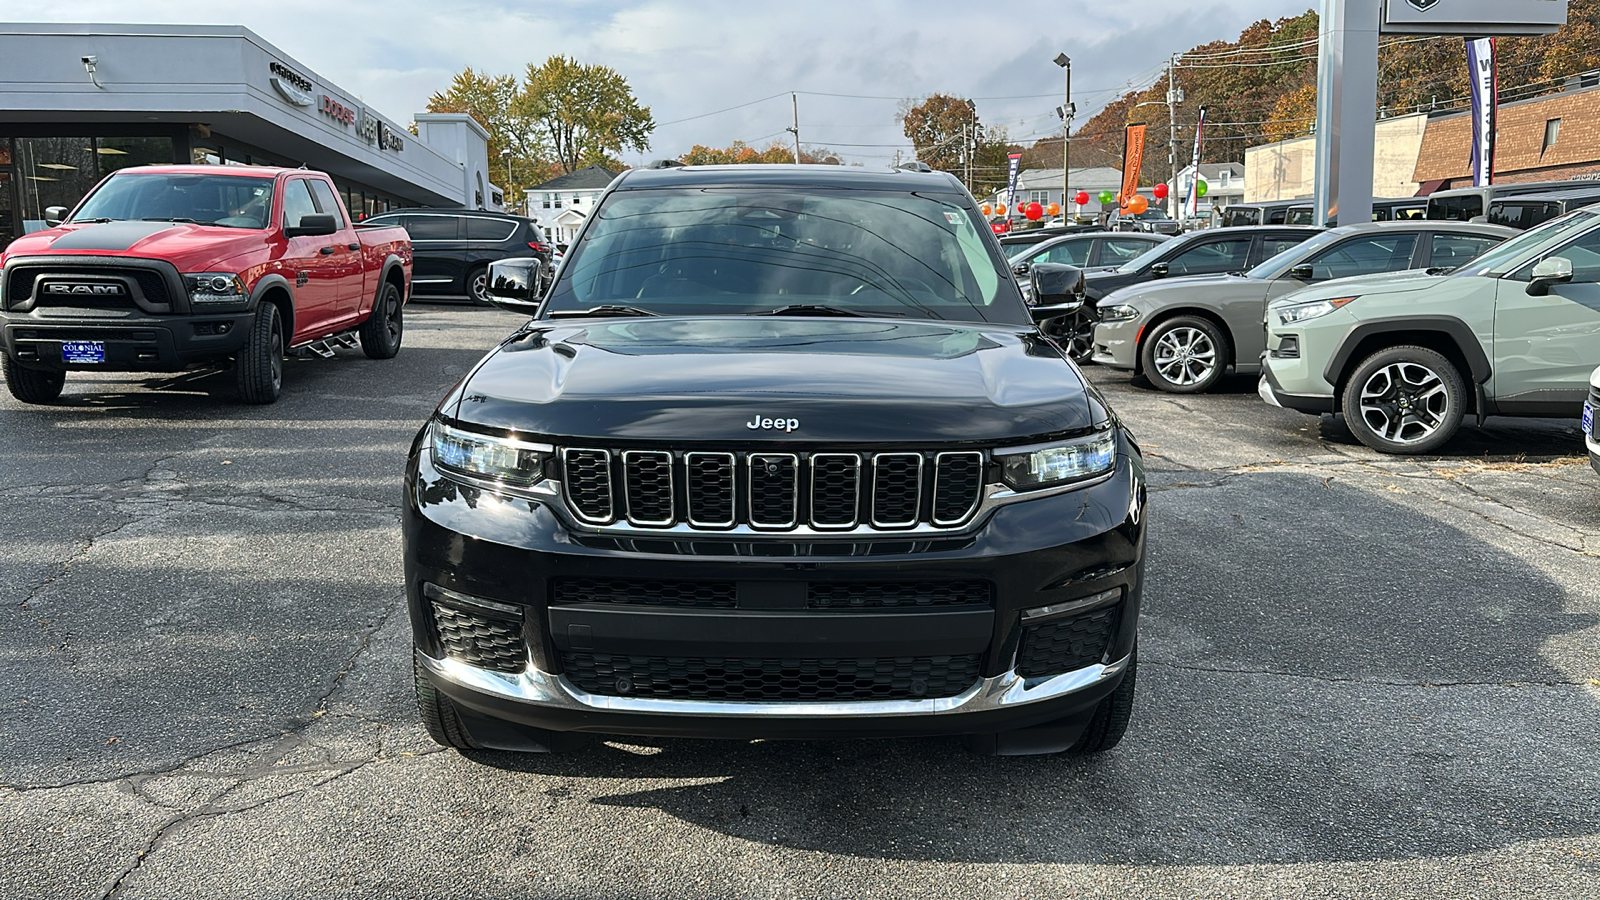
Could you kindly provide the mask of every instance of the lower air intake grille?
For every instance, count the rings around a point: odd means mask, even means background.
[[[527,656],[523,639],[521,623],[482,616],[471,612],[435,603],[432,607],[434,620],[445,656],[481,668],[510,673],[522,672],[526,667]]]
[[[923,657],[834,659],[751,659],[621,656],[568,651],[561,658],[569,681],[590,694],[663,699],[763,702],[846,701],[941,698],[953,696],[974,685],[979,675],[978,655]]]
[[[734,582],[683,582],[619,579],[559,579],[554,584],[552,602],[557,605],[571,605],[583,603],[609,603],[631,605],[733,609],[736,605],[736,587]]]
[[[1019,650],[1017,672],[1024,677],[1040,677],[1060,674],[1102,662],[1108,645],[1116,633],[1121,611],[1120,605],[1113,605],[1062,620],[1024,627],[1022,642]]]
[[[884,583],[835,583],[813,582],[808,587],[808,604],[809,608],[846,611],[858,609],[878,611],[897,608],[915,609],[930,607],[963,606],[992,606],[992,584],[980,581],[956,582]]]

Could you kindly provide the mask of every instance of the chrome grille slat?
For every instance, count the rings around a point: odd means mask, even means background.
[[[881,530],[919,532],[964,527],[982,506],[988,470],[988,455],[980,451],[792,452],[746,451],[742,452],[563,448],[564,475],[563,494],[579,522],[590,525],[667,531],[800,532],[819,536]]]

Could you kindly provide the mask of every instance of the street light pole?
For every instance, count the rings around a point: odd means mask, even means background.
[[[792,107],[792,127],[785,129],[793,135],[794,150],[794,164],[801,164],[801,154],[798,121],[798,117],[797,94],[791,93]]]
[[[1176,70],[1179,54],[1175,53],[1171,57],[1169,68],[1169,90],[1167,96],[1167,102],[1169,113],[1169,168],[1171,176],[1169,197],[1167,203],[1169,217],[1176,220],[1177,184],[1177,167],[1176,106],[1183,98],[1176,84]]]
[[[1070,194],[1070,129],[1075,109],[1071,100],[1071,59],[1064,53],[1060,53],[1053,61],[1064,69],[1065,79],[1064,104],[1062,108],[1063,132],[1063,195],[1061,209],[1066,220]]]

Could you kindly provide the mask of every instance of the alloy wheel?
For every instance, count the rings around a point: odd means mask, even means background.
[[[1185,326],[1172,329],[1158,336],[1154,352],[1154,363],[1157,371],[1162,378],[1175,385],[1184,386],[1198,383],[1210,377],[1217,365],[1217,350],[1209,335],[1199,329]]]
[[[481,303],[488,303],[490,299],[487,290],[488,277],[486,271],[482,271],[475,274],[471,280],[470,285],[470,292],[473,299]]]
[[[1383,367],[1372,374],[1360,388],[1359,413],[1367,426],[1385,440],[1404,445],[1420,443],[1434,435],[1445,422],[1450,412],[1449,393],[1440,375],[1424,365],[1414,362],[1396,362]]]

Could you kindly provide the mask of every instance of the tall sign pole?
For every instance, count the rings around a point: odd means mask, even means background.
[[[1320,8],[1314,221],[1323,224],[1336,214],[1344,225],[1371,221],[1375,130],[1378,40],[1383,0],[1322,0]]]

